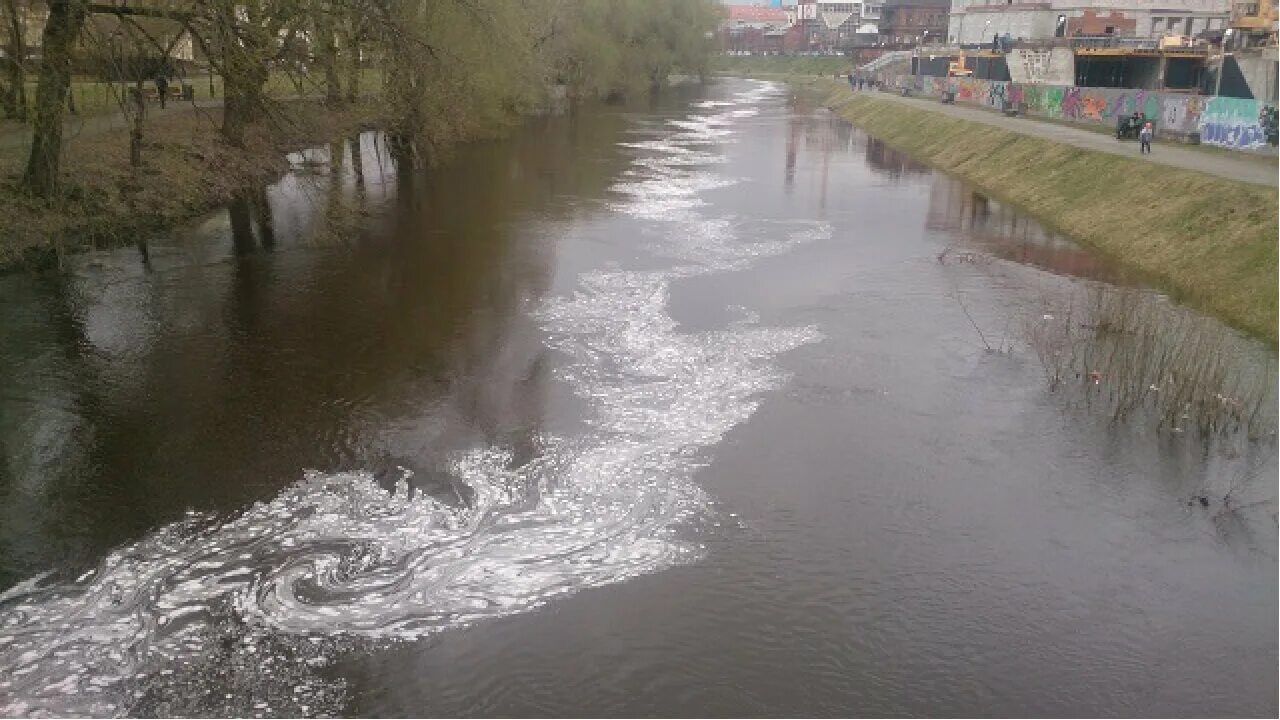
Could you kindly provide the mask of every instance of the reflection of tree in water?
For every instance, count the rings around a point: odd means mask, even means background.
[[[1111,282],[1125,281],[1124,272],[1094,253],[1067,238],[1049,232],[1034,219],[1005,204],[990,199],[961,182],[941,174],[935,174],[931,181],[926,224],[927,229],[944,234],[957,245],[992,254],[1003,259],[1037,267],[1055,273]]]
[[[893,179],[897,179],[914,175],[924,175],[931,172],[931,168],[925,164],[915,161],[905,154],[894,149],[882,141],[872,137],[867,137],[865,145],[865,158],[868,165],[874,170]]]
[[[85,310],[87,299],[68,275],[52,274],[36,278],[13,275],[0,289],[5,299],[0,305],[0,395],[0,492],[3,521],[0,526],[0,587],[6,587],[39,569],[58,562],[66,572],[77,573],[103,546],[118,537],[118,532],[139,533],[154,525],[156,518],[150,514],[145,490],[101,474],[104,463],[121,461],[119,450],[135,442],[147,443],[160,430],[144,416],[128,417],[117,411],[118,392],[125,389],[107,370],[106,359],[91,340]]]
[[[801,119],[793,115],[788,120],[787,139],[785,153],[784,176],[784,188],[789,193],[793,190],[798,153],[798,141]]]
[[[246,253],[229,262],[205,262],[125,277],[111,292],[96,287],[61,316],[76,320],[64,335],[16,336],[12,342],[24,352],[0,355],[0,373],[54,377],[16,398],[4,396],[1,478],[10,497],[40,486],[40,499],[5,504],[29,516],[5,527],[22,530],[22,549],[6,537],[4,584],[75,557],[88,559],[190,509],[234,511],[298,478],[303,469],[375,469],[405,465],[430,478],[451,451],[483,443],[504,444],[526,459],[543,424],[551,361],[526,307],[544,296],[552,281],[554,250],[547,225],[570,216],[583,198],[601,197],[625,160],[613,150],[622,115],[581,116],[540,120],[508,142],[465,148],[448,166],[408,177],[397,201],[346,244],[264,253],[283,207],[290,239],[299,224],[290,213],[324,210],[273,195],[275,221],[263,195],[245,193],[230,211],[232,245]],[[118,349],[97,349],[87,323],[105,327],[128,342]],[[55,306],[54,298],[23,287],[10,307]],[[30,411],[19,425],[9,407],[59,408],[48,417]],[[47,433],[74,435],[56,449],[44,449],[37,443]],[[58,351],[29,355],[33,342]],[[379,182],[365,162],[366,182]]]
[[[812,109],[799,102],[793,97],[790,106],[791,113],[787,122],[787,140],[785,150],[784,179],[784,190],[789,193],[794,189],[796,171],[801,144],[806,152],[817,155],[820,159],[819,177],[820,187],[818,191],[821,206],[825,207],[830,168],[830,160],[833,153],[850,151],[854,144],[855,132],[851,125],[841,120],[828,116],[811,116]]]

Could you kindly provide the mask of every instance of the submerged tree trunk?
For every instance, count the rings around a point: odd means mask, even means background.
[[[259,241],[264,250],[273,250],[276,243],[276,238],[274,226],[274,219],[267,192],[266,184],[259,184],[249,192],[249,203],[258,227]]]
[[[252,212],[248,193],[241,191],[235,194],[228,208],[233,247],[236,255],[244,255],[252,253],[256,250],[256,240],[254,236],[252,225]]]
[[[51,197],[57,192],[59,184],[63,121],[63,109],[66,104],[70,85],[71,51],[85,22],[87,11],[85,0],[48,0],[49,13],[42,36],[42,57],[37,94],[32,145],[23,181],[29,191],[40,197]]]
[[[358,133],[352,135],[348,141],[351,149],[352,163],[352,168],[355,184],[358,189],[363,188],[364,184],[364,173],[361,142],[361,137]]]

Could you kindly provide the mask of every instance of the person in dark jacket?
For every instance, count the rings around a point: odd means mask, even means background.
[[[154,81],[157,91],[161,108],[164,109],[166,104],[168,84],[168,81],[164,74],[158,74]]]

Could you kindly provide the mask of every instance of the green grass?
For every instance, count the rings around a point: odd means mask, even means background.
[[[77,112],[82,118],[114,113],[120,111],[121,85],[86,77],[77,77],[72,80],[71,91]],[[320,95],[323,91],[323,77],[318,74],[275,71],[270,74],[266,87],[267,96],[277,98]],[[197,100],[223,97],[223,83],[221,77],[215,75],[212,79],[206,73],[189,76],[186,81],[194,86]],[[381,72],[367,67],[361,74],[361,89],[363,95],[376,94],[381,87]],[[33,107],[36,98],[37,84],[33,76],[26,83],[28,105]],[[155,87],[150,80],[143,84],[148,88]],[[179,79],[173,79],[172,84],[179,84]],[[341,81],[347,81],[344,73]]]
[[[1203,144],[1193,144],[1175,141],[1168,142],[1176,142],[1178,148],[1260,164],[1276,165],[1276,156],[1259,152],[1242,152],[1238,150]],[[1113,137],[1115,132],[1114,127],[1104,124],[1087,123],[1038,115],[1031,115],[1022,117],[1028,121],[1040,122],[1087,131],[1095,134]],[[1000,113],[998,109],[976,104],[965,104],[963,107],[981,110],[995,114]]]
[[[1277,231],[1280,215],[1275,189],[1057,143],[947,116],[863,94],[853,94],[834,81],[807,81],[810,87],[828,94],[827,103],[837,114],[893,146],[935,166],[965,178],[987,192],[1018,205],[1052,227],[1148,275],[1179,298],[1275,345],[1277,338]]]
[[[837,73],[844,74],[850,72],[853,68],[849,59],[842,56],[734,56],[720,55],[714,57],[712,63],[713,71],[740,74],[793,75],[833,75]]]

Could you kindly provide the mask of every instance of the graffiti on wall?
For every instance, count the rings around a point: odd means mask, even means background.
[[[1197,96],[1167,95],[1160,99],[1160,112],[1157,124],[1162,130],[1185,134],[1198,131],[1200,117],[1203,106],[1204,99]]]
[[[1028,85],[1004,81],[992,81],[969,78],[928,78],[918,80],[912,85],[922,93],[937,96],[948,90],[955,93],[956,101],[988,106],[999,109],[1011,104],[1022,104],[1028,114],[1083,123],[1113,125],[1119,117],[1141,112],[1155,124],[1157,131],[1183,135],[1199,132],[1201,142],[1233,149],[1254,149],[1276,141],[1276,107],[1254,100],[1200,96],[1135,89],[1088,88],[1070,86]]]
[[[1267,125],[1270,113],[1266,104],[1250,99],[1214,97],[1208,99],[1200,116],[1199,127],[1201,143],[1229,148],[1242,149],[1259,148],[1268,143]]]
[[[1082,109],[1080,117],[1089,120],[1097,122],[1104,122],[1109,116],[1107,99],[1102,96],[1090,93],[1082,96]]]
[[[1067,119],[1076,120],[1083,117],[1083,102],[1080,88],[1076,87],[1070,87],[1065,90],[1061,106],[1061,117]]]
[[[986,104],[992,107],[1000,109],[1005,108],[1006,98],[1006,83],[1002,82],[990,82],[988,89]]]

